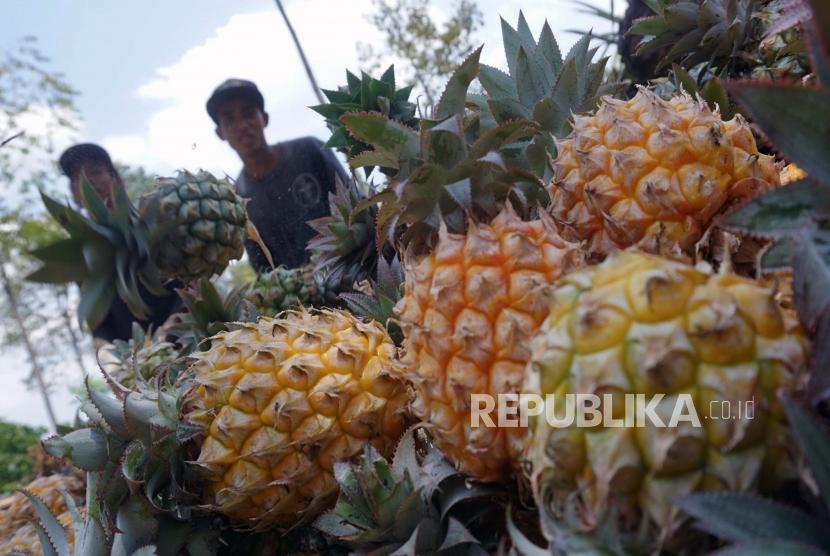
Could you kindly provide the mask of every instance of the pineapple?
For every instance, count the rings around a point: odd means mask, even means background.
[[[201,171],[195,175],[183,170],[175,178],[160,178],[154,190],[140,199],[139,204],[143,219],[150,229],[153,260],[164,278],[169,279],[179,278],[186,283],[222,272],[231,260],[240,258],[243,250],[243,243],[247,236],[245,207],[242,199],[238,197],[228,179],[218,180],[209,173]]]
[[[554,139],[567,131],[571,111],[591,109],[606,86],[603,82],[604,59],[594,63],[588,37],[578,42],[563,59],[549,26],[545,25],[537,42],[521,14],[516,30],[503,21],[502,27],[509,74],[479,63],[480,49],[463,62],[451,77],[439,104],[432,110],[433,121],[422,121],[419,133],[376,115],[348,114],[340,118],[352,134],[375,147],[352,164],[361,165],[372,159],[395,163],[398,170],[387,189],[379,194],[378,240],[398,245],[406,278],[404,294],[396,309],[404,336],[404,369],[415,389],[414,414],[429,424],[436,444],[461,471],[483,481],[499,481],[511,475],[519,463],[524,431],[508,428],[470,429],[472,393],[506,394],[518,392],[530,352],[527,345],[548,312],[540,290],[582,262],[579,246],[565,241],[540,206],[550,201],[541,181],[551,173],[548,156],[555,148]],[[477,76],[488,95],[466,95],[470,83]]]
[[[437,444],[461,470],[481,480],[494,481],[509,475],[522,454],[525,431],[519,428],[470,428],[471,394],[502,394],[520,391],[525,365],[530,356],[529,343],[547,315],[547,306],[541,293],[543,288],[580,263],[578,246],[563,241],[548,217],[526,222],[507,208],[490,222],[471,224],[467,234],[452,233],[442,228],[434,249],[426,256],[404,259],[405,294],[396,307],[404,335],[405,356],[401,359],[416,388],[414,413],[430,424]]]
[[[132,337],[129,341],[117,340],[112,344],[105,345],[99,352],[99,363],[111,377],[124,387],[134,389],[137,381],[148,383],[162,370],[167,363],[173,360],[178,356],[178,352],[174,344],[156,336],[151,330],[144,331],[138,323],[133,322]]]
[[[296,269],[290,269],[283,267],[279,267],[267,273],[261,274],[249,287],[245,297],[262,316],[275,316],[285,310],[291,308],[316,306],[321,303],[321,291],[322,285],[310,265]]]
[[[183,171],[178,177],[159,180],[159,187],[140,199],[141,211],[133,205],[121,188],[116,190],[112,208],[108,208],[84,179],[81,185],[87,215],[60,203],[42,192],[42,198],[47,209],[68,233],[67,237],[31,253],[45,264],[26,278],[32,281],[50,283],[81,282],[80,320],[93,330],[104,320],[116,296],[120,297],[137,320],[149,320],[149,309],[143,299],[144,295],[168,296],[173,294],[165,286],[165,281],[175,279],[189,282],[221,272],[230,261],[241,256],[246,232],[246,217],[244,204],[227,182],[218,181],[205,171],[195,176]]]
[[[326,310],[319,312],[286,312],[278,319],[262,317],[255,323],[240,323],[213,336],[209,349],[192,354],[190,367],[172,365],[153,390],[140,385],[136,392],[113,389],[116,399],[90,389],[83,408],[92,421],[92,426],[44,442],[48,453],[69,459],[88,470],[115,474],[108,491],[117,493],[128,485],[146,485],[142,493],[157,508],[180,520],[189,514],[199,518],[207,509],[222,514],[238,529],[291,528],[316,517],[336,499],[337,485],[332,472],[334,463],[357,455],[367,443],[387,455],[406,428],[409,394],[397,370],[396,349],[381,325],[364,323],[343,312]]]
[[[808,356],[808,343],[795,315],[778,307],[771,291],[754,281],[731,274],[708,275],[690,266],[651,255],[623,251],[600,265],[567,275],[552,292],[549,315],[534,342],[532,359],[527,368],[526,391],[550,396],[559,417],[567,394],[611,395],[611,407],[600,409],[622,419],[624,394],[665,395],[655,411],[667,423],[681,394],[690,394],[701,427],[686,421],[662,429],[646,419],[645,426],[602,427],[552,426],[545,417],[537,417],[531,424],[533,430],[528,453],[533,468],[532,482],[537,502],[552,511],[576,495],[586,524],[594,524],[614,507],[629,524],[643,519],[662,529],[661,542],[669,539],[681,519],[672,498],[700,490],[748,491],[759,485],[771,487],[795,473],[790,435],[778,390],[791,391],[801,385]],[[730,419],[708,418],[713,403],[729,402],[732,413]],[[748,401],[753,401],[753,416],[746,413]],[[736,413],[743,402],[744,414]]]
[[[548,187],[553,200],[552,209],[554,217],[561,226],[566,239],[586,242],[591,255],[602,256],[616,249],[635,245],[650,252],[667,253],[677,248],[689,252],[716,215],[729,201],[750,191],[780,184],[773,157],[759,153],[748,125],[740,116],[725,123],[703,103],[681,94],[668,101],[641,87],[636,96],[628,101],[605,99],[596,114],[574,117],[574,134],[558,144],[559,154],[554,162],[555,174]]]

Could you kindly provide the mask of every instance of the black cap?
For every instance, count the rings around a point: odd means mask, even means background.
[[[264,111],[264,99],[255,83],[242,79],[231,78],[225,81],[215,88],[207,102],[206,107],[208,113],[215,123],[218,123],[218,111],[221,105],[225,102],[232,99],[240,99],[249,101],[255,105],[262,111]]]
[[[107,166],[110,170],[114,170],[113,164],[107,151],[97,144],[89,143],[80,143],[72,146],[65,150],[61,155],[58,162],[62,171],[66,176],[71,178],[75,171],[79,168],[81,164],[87,161],[98,162]]]

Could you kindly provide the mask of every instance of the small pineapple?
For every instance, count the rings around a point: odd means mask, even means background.
[[[285,528],[314,517],[329,506],[337,489],[333,473],[334,464],[358,454],[367,442],[383,453],[389,453],[405,429],[408,394],[400,379],[395,358],[396,350],[382,326],[361,323],[344,312],[326,310],[317,313],[287,312],[278,319],[262,318],[256,323],[217,335],[210,350],[195,354],[186,379],[193,384],[182,397],[184,421],[200,428],[198,457],[194,462],[204,473],[209,504],[243,526],[279,526]]]
[[[689,395],[701,425],[688,420],[663,428],[646,418],[642,428],[626,422],[621,426],[553,426],[546,417],[535,417],[529,448],[533,488],[538,503],[553,511],[576,495],[584,523],[595,525],[610,509],[616,509],[629,525],[643,519],[662,529],[661,542],[669,538],[682,520],[672,501],[675,497],[699,490],[748,491],[760,486],[771,486],[795,474],[791,438],[778,390],[792,391],[801,385],[809,355],[806,337],[794,314],[778,307],[772,291],[751,280],[732,274],[708,275],[688,265],[645,254],[626,252],[608,258],[603,264],[567,275],[551,294],[550,313],[534,342],[532,359],[527,368],[526,391],[553,396],[554,416],[562,417],[568,394],[595,394],[603,399],[601,411],[620,420],[626,415],[624,394],[663,395],[654,412],[668,424],[681,395]],[[725,401],[731,405],[730,419],[708,416],[712,406]],[[752,401],[753,413],[736,414],[739,405]]]
[[[243,251],[243,243],[247,236],[247,219],[244,202],[236,193],[228,180],[219,180],[207,172],[201,171],[195,175],[183,170],[175,178],[159,178],[155,189],[140,199],[139,204],[143,221],[149,226],[153,260],[164,278],[169,279],[179,278],[186,283],[223,272],[231,260],[240,258]]]
[[[206,528],[198,520],[214,521],[219,513],[237,529],[288,529],[313,519],[333,503],[338,488],[332,471],[335,462],[355,457],[368,444],[388,455],[407,426],[409,393],[400,376],[395,347],[379,323],[364,323],[341,311],[324,310],[319,312],[289,311],[276,318],[261,317],[256,323],[235,323],[232,329],[215,333],[207,350],[192,354],[190,366],[173,365],[151,385],[140,384],[132,391],[113,387],[113,396],[89,388],[81,406],[90,419],[90,426],[43,442],[46,451],[105,477],[113,512],[130,511],[124,504],[150,505],[161,522],[178,515],[173,525],[190,524],[195,535]]]
[[[117,340],[112,344],[104,346],[99,353],[99,363],[110,376],[123,386],[130,389],[134,389],[137,381],[148,383],[169,363],[178,357],[178,351],[175,345],[161,338],[151,330],[144,331],[138,323],[133,323],[132,336],[129,341]]]
[[[306,266],[298,269],[291,269],[280,267],[258,276],[248,289],[245,298],[252,303],[259,315],[273,317],[285,310],[293,308],[319,306],[322,300],[320,283],[311,266]]]
[[[759,153],[749,127],[741,116],[725,123],[702,102],[681,94],[668,101],[641,87],[636,96],[628,101],[605,99],[596,114],[574,117],[574,132],[569,138],[558,143],[558,156],[554,162],[555,175],[548,188],[553,200],[552,211],[567,240],[587,242],[587,249],[593,255],[602,256],[616,249],[635,245],[650,252],[667,253],[678,247],[688,253],[717,214],[729,201],[750,191],[780,184],[773,157]]]

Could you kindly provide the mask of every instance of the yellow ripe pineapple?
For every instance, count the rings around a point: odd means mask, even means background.
[[[408,394],[397,369],[396,349],[385,330],[377,323],[363,323],[343,311],[326,310],[318,312],[285,312],[278,318],[266,318],[214,336],[209,351],[194,354],[195,361],[185,378],[193,384],[182,397],[184,421],[200,426],[198,464],[206,482],[205,503],[232,518],[240,526],[260,528],[272,526],[289,527],[314,517],[330,505],[339,491],[333,475],[334,463],[356,456],[368,442],[380,452],[388,455],[405,429]]]
[[[527,368],[527,391],[554,396],[545,402],[560,416],[567,394],[610,395],[609,416],[623,418],[625,394],[664,395],[655,411],[667,424],[682,395],[687,395],[701,426],[687,420],[663,428],[646,418],[641,426],[552,426],[546,418],[536,416],[529,445],[534,491],[538,502],[556,508],[575,493],[586,523],[595,524],[613,507],[635,522],[642,518],[660,527],[665,541],[680,521],[672,499],[694,491],[716,489],[745,491],[780,480],[794,472],[788,428],[778,390],[791,390],[799,386],[808,356],[808,344],[794,314],[779,307],[771,290],[754,281],[732,274],[709,275],[685,264],[635,252],[625,252],[608,258],[603,264],[570,274],[558,283],[551,297],[551,311],[534,343],[532,361]],[[731,415],[723,417],[724,403],[729,405]]]
[[[552,211],[568,240],[587,240],[590,253],[602,256],[616,249],[635,245],[650,252],[668,252],[678,246],[687,253],[726,203],[766,184],[777,185],[779,180],[773,158],[759,153],[748,125],[739,117],[725,123],[703,103],[683,94],[666,101],[643,87],[628,101],[605,98],[594,115],[574,116],[574,132],[558,144],[558,155],[554,163],[554,177],[548,187],[553,200]]]
[[[561,238],[549,218],[524,222],[508,207],[489,223],[471,223],[466,234],[451,233],[442,227],[435,246],[427,255],[405,258],[405,293],[396,308],[405,337],[403,363],[416,391],[414,413],[429,424],[437,445],[464,472],[484,481],[498,480],[508,475],[521,456],[526,430],[517,428],[470,428],[471,393],[495,395],[520,392],[525,364],[530,356],[529,342],[548,313],[542,289],[582,262],[579,249]]]

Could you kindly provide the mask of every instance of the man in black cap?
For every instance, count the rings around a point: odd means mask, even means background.
[[[270,117],[264,110],[263,96],[253,82],[240,79],[228,79],[216,88],[207,102],[207,111],[216,125],[216,134],[236,151],[243,163],[243,168],[234,184],[239,195],[249,200],[247,207],[249,219],[253,223],[277,266],[284,265],[290,268],[301,266],[309,259],[304,247],[314,232],[305,222],[330,214],[328,194],[335,191],[335,175],[346,183],[348,176],[331,151],[322,147],[322,142],[312,137],[305,137],[272,145],[267,144],[264,133]],[[270,264],[259,246],[254,241],[246,241],[246,248],[251,264],[259,272],[270,271]]]
[[[81,174],[85,175],[91,186],[106,203],[111,206],[115,188],[123,188],[123,181],[115,168],[107,151],[98,145],[91,143],[81,143],[68,148],[59,158],[59,165],[62,171],[70,180],[70,187],[73,198],[79,207],[83,205],[80,188],[80,182]]]
[[[81,175],[85,176],[94,190],[108,206],[112,207],[115,189],[124,187],[122,179],[113,164],[107,151],[98,145],[90,143],[82,143],[68,148],[59,158],[59,165],[62,171],[70,180],[71,193],[78,207],[84,207],[80,189]],[[162,325],[173,312],[180,310],[181,302],[173,289],[182,285],[177,283],[166,286],[171,294],[164,296],[157,296],[149,292],[139,283],[139,293],[150,310],[149,320],[140,320],[133,315],[120,297],[116,296],[104,320],[91,334],[96,340],[110,342],[117,339],[128,340],[132,337],[132,323],[137,322],[145,329],[151,325],[155,327]]]

